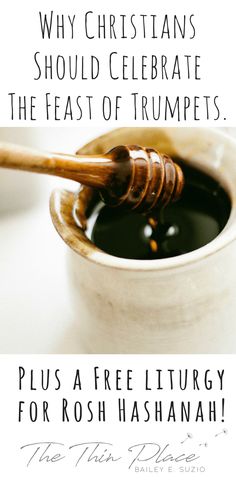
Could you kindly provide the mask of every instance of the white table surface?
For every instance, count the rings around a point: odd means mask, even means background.
[[[74,353],[79,352],[79,343],[77,327],[73,324],[67,283],[66,260],[66,254],[67,248],[56,232],[51,222],[47,201],[45,199],[40,205],[27,211],[23,211],[2,217],[0,224],[1,233],[0,252],[0,322],[1,329],[0,342],[0,353]]]
[[[62,186],[74,190],[76,187],[75,183],[57,178],[39,176],[39,193],[34,200],[35,205],[19,210],[14,210],[13,205],[9,211],[0,211],[0,353],[40,353],[80,353],[78,328],[74,320],[71,310],[67,279],[66,260],[67,247],[61,239],[52,224],[49,211],[49,197],[52,189]],[[25,143],[30,145],[32,137],[37,147],[54,151],[75,152],[76,148],[106,130],[104,127],[95,129],[82,128],[78,129],[37,129],[37,133],[30,128],[28,133],[30,141]],[[2,132],[2,140],[17,142],[20,137],[18,129],[7,129]],[[4,190],[4,196],[8,194],[4,179],[1,192],[1,174],[0,176],[0,202]],[[11,181],[8,188],[12,188]],[[27,183],[25,193],[27,197]]]

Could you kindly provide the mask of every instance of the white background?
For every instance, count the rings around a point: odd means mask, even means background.
[[[44,94],[49,91],[62,97],[59,108],[60,124],[72,125],[71,120],[62,121],[66,95],[76,96],[95,95],[96,99],[93,118],[89,125],[102,122],[101,100],[104,95],[114,96],[119,95],[125,96],[120,111],[120,116],[116,124],[125,125],[135,124],[130,100],[130,92],[137,92],[149,96],[168,95],[172,97],[179,95],[200,96],[207,95],[220,97],[221,117],[217,122],[219,126],[232,126],[236,119],[235,107],[232,99],[235,86],[236,67],[233,53],[235,44],[234,1],[227,0],[223,3],[217,2],[196,2],[183,0],[175,6],[172,1],[158,2],[151,1],[144,3],[119,1],[111,4],[106,1],[77,2],[72,0],[64,4],[54,0],[35,2],[24,0],[20,2],[10,0],[4,4],[1,17],[0,41],[2,46],[0,56],[1,66],[0,125],[11,125],[8,92],[14,92],[19,95],[30,95],[37,96],[37,120],[34,124],[45,126],[59,123],[52,118],[48,123],[45,119]],[[140,14],[157,14],[158,25],[162,24],[164,14],[168,13],[171,19],[174,13],[181,19],[184,13],[188,18],[193,13],[196,35],[194,39],[143,39],[140,28],[138,38],[134,40],[126,39],[98,39],[90,40],[85,38],[83,20],[85,12],[93,11],[90,29],[96,38],[97,26],[97,15],[102,14],[115,14],[118,20],[117,37],[120,31],[119,14],[135,15],[137,20]],[[117,51],[121,55],[176,55],[201,55],[201,81],[175,80],[156,81],[108,80],[105,70],[107,54],[112,51]],[[93,81],[67,80],[32,80],[38,72],[33,61],[33,56],[36,51],[40,51],[42,55],[46,54],[97,55],[101,60],[103,68],[98,79]],[[76,34],[74,40],[70,38],[70,29],[65,29],[65,39],[41,39],[38,10],[49,13],[53,8],[55,14],[76,15]],[[73,121],[75,125],[88,123],[88,112],[83,100],[83,118],[80,122]],[[205,109],[200,109],[201,125],[214,124],[213,118],[208,123],[205,119]],[[192,116],[188,117],[188,125],[197,125]],[[22,125],[21,120],[14,119],[14,125]],[[155,124],[160,122],[153,122],[151,113],[148,122]],[[169,120],[168,124],[174,125],[177,120]],[[127,36],[133,34],[128,27]],[[114,123],[114,114],[109,123]],[[29,125],[31,121],[25,121],[24,125]],[[136,124],[142,123],[140,118]]]
[[[62,187],[74,191],[79,188],[77,183],[57,178],[9,171],[1,169],[0,174],[0,255],[0,324],[1,328],[0,345],[0,353],[76,353],[81,352],[78,329],[78,320],[72,311],[67,278],[67,246],[61,239],[53,227],[49,211],[49,198],[53,189]],[[81,146],[104,131],[104,127],[90,128],[81,128],[75,129],[45,128],[40,129],[36,128],[0,129],[0,141],[21,143],[46,150],[73,153]]]
[[[89,480],[94,478],[107,480],[111,477],[116,480],[121,478],[134,480],[160,479],[164,480],[200,479],[205,480],[225,478],[230,481],[234,480],[235,418],[235,390],[233,356],[185,356],[93,356],[19,356],[3,357],[1,368],[1,381],[6,393],[0,400],[1,436],[0,440],[1,456],[1,473],[4,473],[4,481],[15,479],[26,480],[54,479]],[[114,453],[123,456],[121,462],[115,465],[81,462],[76,469],[74,466],[75,458],[64,449],[68,455],[66,459],[57,463],[35,462],[26,467],[29,457],[29,451],[19,449],[25,444],[50,441],[63,443],[67,446],[83,442],[102,441],[114,444]],[[168,473],[166,465],[161,463],[155,466],[165,466],[164,473],[136,473],[127,467],[131,457],[127,450],[132,445],[146,442],[160,443],[164,447],[166,443],[170,445],[169,450],[173,453],[196,453],[200,458],[192,463],[195,468],[204,467],[206,471],[192,474],[178,472],[179,465],[173,464],[173,471]],[[180,423],[178,406],[181,401],[190,401],[194,413],[197,402],[201,400],[206,408],[208,400],[215,401],[220,407],[222,397],[226,398],[224,421],[223,423],[220,408],[216,423],[208,420],[207,409],[204,408],[205,421]],[[96,421],[87,423],[88,414],[84,403],[93,399],[93,411],[96,412],[96,402],[103,399],[106,403],[107,422],[103,423]],[[163,422],[144,422],[145,414],[143,408],[143,403],[150,400],[149,408],[152,416],[152,402],[161,400],[163,404]],[[117,398],[127,398],[126,423],[119,423],[117,415]],[[81,422],[74,422],[73,417],[73,404],[76,400],[82,403],[84,416]],[[165,416],[166,406],[175,399],[176,423],[167,422]],[[187,389],[181,392],[178,383],[179,370],[183,371],[187,368],[189,375]],[[30,422],[28,416],[30,401],[37,401],[39,417],[35,423]],[[61,423],[61,406],[62,398],[68,398],[69,423]],[[50,383],[47,391],[41,390],[41,371],[50,368]],[[49,423],[42,423],[40,407],[45,400],[49,402]],[[130,422],[132,403],[138,399],[140,422]],[[80,369],[80,374],[82,390],[72,390],[76,369]],[[105,390],[103,380],[103,369],[110,369],[109,381],[111,390]],[[167,369],[175,369],[174,377],[175,392],[171,391]],[[132,369],[131,391],[126,390],[126,369]],[[198,369],[199,390],[193,391],[193,369]],[[216,370],[225,369],[223,387],[221,392]],[[19,365],[25,368],[25,376],[22,381],[22,390],[18,391],[19,381]],[[208,379],[212,381],[212,390],[206,390],[204,386],[204,375],[209,368]],[[161,380],[163,390],[157,390],[156,369],[162,369]],[[18,423],[18,401],[24,401],[22,422]],[[98,390],[94,391],[94,366],[99,368]],[[115,369],[121,369],[119,385],[121,392],[115,389]],[[61,389],[56,391],[57,384],[54,374],[56,369],[60,369]],[[149,369],[149,391],[145,391],[145,369]],[[146,462],[134,464],[152,469],[155,463]],[[35,390],[31,390],[31,370],[33,370],[32,385]],[[192,438],[186,440],[188,432]]]

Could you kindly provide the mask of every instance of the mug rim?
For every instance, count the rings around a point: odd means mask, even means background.
[[[76,242],[64,234],[63,223],[57,209],[59,205],[61,191],[58,189],[52,192],[50,200],[50,211],[53,223],[57,231],[67,245],[77,254],[91,262],[105,267],[128,271],[140,271],[145,272],[171,270],[189,265],[203,260],[219,251],[235,240],[236,236],[236,223],[231,222],[235,215],[236,209],[235,203],[231,196],[231,208],[230,215],[224,228],[213,240],[201,247],[193,251],[173,257],[161,259],[144,260],[140,259],[129,259],[114,256],[105,252],[100,249],[90,241],[85,242],[77,238]],[[227,134],[219,131],[214,128],[202,128],[194,127],[190,129],[198,130],[199,134],[203,131],[213,132],[218,138],[228,142],[234,148],[236,154],[236,141]],[[161,127],[161,129],[169,130],[174,128]],[[109,132],[118,131],[122,129],[116,129]],[[97,138],[101,139],[104,135]],[[188,130],[191,128],[183,128]],[[180,127],[175,128],[180,129]]]

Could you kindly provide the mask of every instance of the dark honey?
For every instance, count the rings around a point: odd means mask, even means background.
[[[231,204],[229,196],[216,179],[201,171],[181,163],[185,178],[185,186],[180,200],[175,203],[170,204],[159,212],[156,220],[147,215],[127,211],[102,205],[91,228],[91,239],[99,248],[113,256],[132,259],[157,259],[173,257],[193,251],[212,241],[222,230],[226,224],[230,214]]]

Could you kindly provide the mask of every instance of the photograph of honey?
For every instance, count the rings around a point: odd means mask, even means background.
[[[183,128],[122,128],[105,132],[98,128],[44,129],[23,128],[19,129],[0,129],[0,184],[1,308],[2,352],[47,353],[235,353],[236,273],[236,143],[233,129]]]

